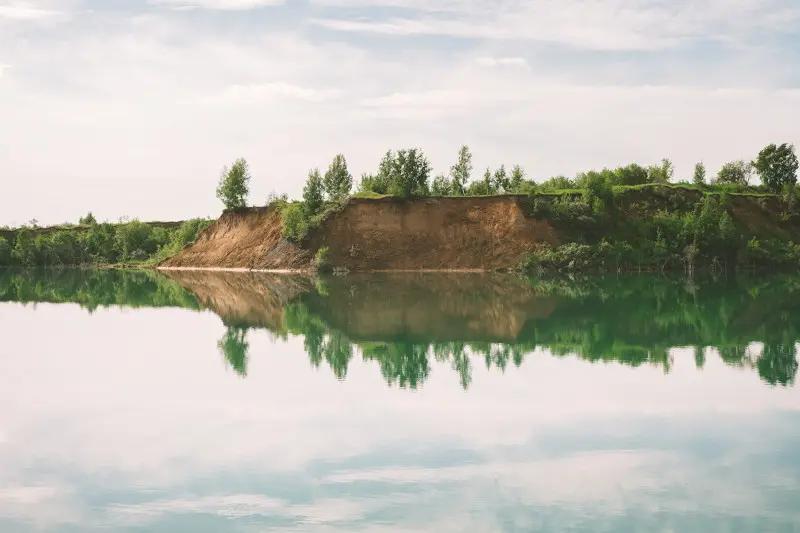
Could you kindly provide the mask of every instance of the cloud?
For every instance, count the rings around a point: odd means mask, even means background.
[[[248,10],[268,6],[275,6],[282,5],[285,0],[147,0],[152,4],[170,6],[180,9],[199,9],[222,10],[229,10],[233,11],[240,10]]]
[[[217,214],[219,206],[212,193],[220,166],[246,156],[254,173],[252,202],[260,202],[270,190],[299,194],[309,167],[326,166],[335,153],[345,153],[354,173],[373,172],[386,148],[423,147],[437,172],[448,168],[463,142],[473,147],[476,167],[521,163],[537,179],[636,160],[646,164],[670,156],[679,175],[688,175],[696,160],[705,160],[710,169],[730,159],[751,157],[768,142],[800,140],[800,117],[793,91],[800,86],[800,75],[784,66],[793,60],[792,48],[761,28],[776,24],[765,16],[767,7],[780,14],[779,3],[769,0],[738,0],[734,3],[708,0],[702,10],[688,9],[686,0],[671,4],[614,0],[583,6],[573,0],[556,5],[551,2],[402,0],[368,3],[357,0],[318,1],[257,10],[189,14],[165,9],[84,11],[75,17],[77,4],[29,2],[27,8],[73,15],[56,25],[4,22],[0,37],[0,62],[15,65],[0,82],[2,157],[8,172],[23,174],[0,199],[1,225],[37,218],[44,223],[76,219],[89,210],[113,220],[124,214],[146,218],[176,218]],[[222,9],[256,3],[188,1],[168,4]],[[31,167],[29,153],[48,152],[48,159]],[[161,195],[147,194],[146,183],[158,180]],[[316,31],[315,22],[335,31]]]
[[[479,65],[489,67],[507,66],[522,67],[528,67],[528,63],[524,58],[518,57],[501,57],[483,56],[476,59],[476,63]]]
[[[5,19],[19,21],[38,21],[55,18],[63,14],[58,11],[36,7],[28,3],[12,3],[8,5],[0,5],[0,20]]]
[[[796,32],[797,8],[790,3],[779,0],[740,0],[733,3],[721,0],[705,0],[701,9],[694,0],[680,0],[668,3],[639,0],[610,0],[602,2],[587,2],[580,0],[542,0],[524,3],[511,0],[490,1],[486,0],[440,0],[424,5],[416,0],[378,2],[382,6],[401,7],[417,11],[414,16],[379,19],[368,17],[357,20],[332,16],[315,18],[311,23],[330,29],[347,32],[378,33],[394,35],[436,35],[477,39],[500,39],[556,43],[570,47],[598,50],[656,50],[677,47],[691,40],[715,40],[733,43],[751,38],[756,45],[761,41],[759,30]],[[339,0],[332,2],[318,0],[320,5],[370,6],[375,4],[354,0]]]

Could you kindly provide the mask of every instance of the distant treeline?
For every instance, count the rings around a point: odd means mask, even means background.
[[[170,228],[134,220],[120,223],[97,222],[94,216],[90,213],[81,219],[79,225],[74,227],[52,228],[42,231],[33,226],[24,226],[13,232],[12,241],[0,235],[0,266],[46,267],[55,266],[102,265],[123,263],[138,264],[156,263],[173,255],[185,246],[195,241],[199,233],[213,221],[202,219],[192,219]]]

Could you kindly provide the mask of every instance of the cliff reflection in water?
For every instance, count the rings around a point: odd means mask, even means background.
[[[267,329],[276,340],[301,335],[312,366],[328,366],[336,377],[343,380],[354,357],[377,363],[388,384],[411,388],[420,387],[430,375],[432,360],[451,365],[465,389],[470,385],[473,365],[480,364],[503,371],[510,365],[519,366],[540,347],[558,357],[577,356],[584,360],[614,362],[631,366],[654,365],[669,373],[672,363],[670,348],[694,347],[696,366],[702,369],[706,357],[720,357],[726,364],[754,370],[769,385],[790,386],[795,382],[800,319],[800,279],[785,277],[765,279],[753,278],[704,282],[646,276],[592,278],[587,280],[525,281],[513,275],[465,274],[369,274],[315,279],[303,276],[189,271],[137,272],[64,270],[43,272],[0,272],[0,301],[77,302],[91,310],[102,305],[141,306],[178,306],[193,309],[209,308],[220,316],[227,329],[217,346],[233,369],[245,377],[249,358],[248,329]]]

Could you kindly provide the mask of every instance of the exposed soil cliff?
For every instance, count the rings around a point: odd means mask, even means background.
[[[321,247],[328,246],[332,265],[353,270],[478,270],[513,267],[524,253],[531,251],[540,243],[558,244],[558,236],[549,223],[526,215],[525,196],[496,196],[492,197],[398,199],[350,199],[340,212],[332,214],[308,239],[302,248],[281,238],[281,216],[274,210],[267,208],[250,209],[242,212],[226,212],[218,221],[203,232],[197,242],[160,266],[171,268],[182,267],[264,269],[302,269],[310,267],[314,253]]]

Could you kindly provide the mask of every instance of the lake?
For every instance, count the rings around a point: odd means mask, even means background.
[[[186,271],[154,272],[83,270],[0,272],[0,532],[21,532],[441,532],[800,532],[800,390],[796,385],[800,314],[800,277],[693,279],[642,276],[531,280],[500,274],[383,274],[325,277]]]

